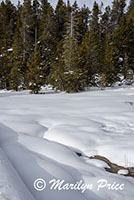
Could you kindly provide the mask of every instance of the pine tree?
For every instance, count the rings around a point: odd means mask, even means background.
[[[9,89],[9,78],[10,68],[8,67],[8,63],[9,61],[7,57],[7,52],[5,55],[3,51],[1,55],[0,53],[0,89]]]
[[[39,38],[41,50],[42,60],[42,66],[44,70],[44,75],[48,77],[50,73],[50,68],[52,60],[55,55],[56,47],[57,43],[56,34],[56,29],[54,13],[52,6],[48,2],[47,0],[42,0],[41,3],[41,17],[39,29],[40,35],[39,33]],[[47,79],[44,77],[45,82],[43,83],[45,84]]]
[[[103,46],[104,44],[105,38],[107,34],[111,33],[110,26],[111,13],[111,9],[110,6],[108,6],[105,8],[105,12],[101,15],[100,26],[101,41],[103,42]]]
[[[99,16],[101,13],[100,8],[99,10],[99,6],[95,1],[94,3],[92,13],[90,24],[90,26],[97,35],[99,36],[100,31],[99,24]]]
[[[111,33],[117,28],[120,22],[120,20],[124,12],[124,11],[126,4],[126,0],[113,0],[112,5],[111,16],[110,25]]]
[[[128,8],[128,10],[127,14],[128,18],[130,18],[134,20],[134,0],[130,0]]]
[[[125,55],[123,65],[123,73],[125,81],[126,84],[131,85],[133,83],[134,79],[134,74],[133,70],[129,68],[129,63],[128,59],[129,61],[128,56],[126,52]]]
[[[81,69],[79,69],[79,56],[78,45],[75,39],[69,34],[65,39],[63,47],[64,49],[63,55],[64,63],[64,82],[65,80],[64,86],[64,90],[68,92],[77,92],[82,89],[81,86]]]
[[[57,41],[59,42],[60,41],[64,38],[65,31],[65,27],[66,17],[65,19],[66,15],[66,6],[63,0],[58,0],[57,5],[55,10],[55,14],[56,28]]]
[[[82,70],[83,78],[83,80],[84,86],[88,86],[92,84],[91,83],[93,78],[94,73],[94,69],[92,67],[90,57],[90,49],[89,30],[87,30],[87,31],[84,38],[83,39],[82,44],[80,46],[80,62],[79,64]]]
[[[11,69],[10,78],[10,88],[13,89],[17,90],[23,88],[25,88],[26,79],[27,67],[27,62],[32,53],[33,49],[34,41],[35,37],[34,36],[34,25],[33,21],[34,17],[33,11],[31,3],[31,0],[24,0],[23,6],[18,6],[17,22],[16,27],[15,33],[14,35],[12,47],[13,51],[10,57],[10,63],[9,65]]]
[[[6,50],[11,48],[12,40],[15,28],[16,16],[16,9],[14,5],[12,4],[10,0],[6,0],[5,2],[3,1],[1,2],[0,7],[0,26],[1,24],[0,29],[0,41],[1,45],[0,46],[4,49]]]
[[[76,1],[75,1],[72,7],[73,24],[73,30],[74,28],[73,32],[76,39],[79,45],[80,43],[81,45],[82,39],[83,39],[88,27],[89,19],[90,10],[85,7],[84,7],[81,9],[80,10]]]
[[[129,69],[132,70],[134,73],[134,58],[133,54],[134,50],[134,0],[130,0],[129,7],[128,5],[128,10],[126,15],[127,19],[126,30],[127,33],[125,38],[126,50],[127,59],[128,71]]]
[[[100,32],[99,17],[100,11],[97,3],[95,1],[93,9],[92,18],[90,24],[89,36],[90,56],[90,60],[93,72],[92,72],[94,75],[99,73],[99,74],[101,73],[101,69],[103,64],[103,49],[101,47]]]
[[[82,21],[82,27],[83,35],[82,33],[83,37],[83,39],[89,27],[90,16],[91,12],[87,6],[86,8],[85,4],[81,9]]]
[[[78,5],[76,1],[75,1],[73,5],[72,6],[72,11],[73,25],[73,32],[74,36],[79,44],[81,43],[83,36],[83,30],[82,17],[79,7],[78,9]]]
[[[126,37],[124,42],[126,46],[126,51],[128,58],[128,63],[129,69],[133,70],[134,73],[134,55],[133,57],[134,49],[134,19],[130,18],[127,20],[126,33],[127,31]]]
[[[34,0],[33,3],[33,16],[34,26],[33,24],[34,28],[33,26],[34,32],[34,43],[36,46],[36,44],[38,40],[38,31],[39,27],[40,13],[40,8],[39,10],[40,5],[38,0]]]
[[[3,1],[1,2],[0,7],[0,88],[7,88],[8,90],[9,84],[9,80],[10,68],[8,67],[9,61],[9,56],[11,52],[12,39],[13,37],[15,27],[16,17],[16,9],[14,5],[12,4],[10,0],[6,0],[5,2]]]
[[[114,82],[115,83],[117,79],[115,71],[115,69],[113,61],[113,50],[110,38],[110,35],[107,35],[106,38],[105,48],[104,63],[102,73],[103,77],[102,75],[103,78],[101,85],[105,86],[103,87],[107,86],[111,86]]]
[[[55,70],[54,74],[54,77],[52,74],[52,79],[55,79],[55,84],[54,86],[58,89],[63,90],[67,92],[77,92],[83,89],[82,76],[82,72],[80,67],[79,66],[79,47],[77,41],[77,40],[75,37],[74,31],[74,27],[73,14],[71,13],[70,17],[70,21],[68,21],[66,31],[67,29],[64,41],[61,41],[58,49],[57,50],[57,56],[53,66],[54,65],[58,67],[55,69],[54,66],[53,67]],[[60,47],[63,51],[61,53],[60,49]]]
[[[44,74],[42,74],[41,58],[41,54],[39,45],[37,44],[36,44],[34,49],[33,56],[29,59],[27,64],[28,68],[27,77],[27,88],[31,90],[34,94],[38,94],[39,91],[41,87],[43,82],[43,78]]]
[[[127,49],[128,44],[129,45],[127,40],[126,42],[126,38],[128,38],[128,33],[129,35],[128,28],[129,28],[127,24],[127,20],[125,14],[124,14],[121,19],[118,28],[114,31],[112,40],[113,44],[113,60],[115,68],[116,75],[117,74],[121,73],[123,74],[127,73],[123,70],[125,69],[124,66],[124,62],[125,54],[128,54]]]
[[[101,48],[100,29],[99,20],[99,16],[100,12],[98,4],[95,2],[94,4],[91,21],[90,22],[90,26],[86,33],[84,38],[83,39],[80,49],[80,65],[83,70],[83,78],[84,84],[85,86],[94,85],[96,84],[96,79],[95,81],[96,74],[100,74],[102,69],[103,57],[102,49]]]
[[[33,12],[31,2],[31,0],[24,0],[22,11],[21,19],[22,21],[22,30],[21,30],[23,34],[23,61],[26,62],[31,54],[33,50],[34,36],[34,29],[33,16]]]
[[[52,61],[51,63],[49,83],[55,88],[58,90],[58,89],[63,90],[64,90],[62,81],[64,81],[63,78],[64,80],[63,76],[64,72],[62,71],[64,71],[64,67],[63,52],[63,40],[61,40],[58,44],[56,50],[55,57]]]
[[[25,79],[26,67],[26,63],[24,61],[24,53],[23,55],[24,48],[23,37],[22,28],[23,24],[21,16],[22,10],[22,6],[19,6],[17,14],[17,19],[16,28],[13,40],[12,48],[13,52],[12,50],[11,54],[9,58],[10,60],[9,66],[11,70],[10,75],[10,88],[16,90],[16,91],[20,88],[24,88],[25,86]]]

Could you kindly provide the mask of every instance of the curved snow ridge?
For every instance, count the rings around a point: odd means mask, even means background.
[[[134,149],[134,143],[132,139],[134,135],[134,123],[132,110],[130,113],[124,111],[120,117],[118,111],[117,114],[111,112],[111,113],[106,116],[101,115],[96,117],[95,115],[91,115],[91,119],[86,119],[84,124],[81,122],[80,117],[75,116],[78,124],[78,126],[73,119],[72,123],[64,123],[64,119],[61,119],[61,124],[54,125],[47,130],[44,135],[44,139],[47,139],[51,141],[54,141],[61,144],[75,148],[77,147],[80,151],[84,152],[88,156],[92,156],[89,152],[95,152],[94,156],[95,155],[101,155],[106,157],[112,161],[118,164],[126,167],[126,161],[125,157],[129,157],[129,161],[127,161],[127,167],[134,166],[134,157],[132,156]],[[115,156],[116,153],[116,158]]]
[[[35,200],[35,199],[29,191],[21,179],[13,166],[2,149],[0,147],[0,199],[3,200],[9,199],[12,200],[24,200],[28,199],[31,200]]]
[[[79,158],[73,150],[73,148],[70,148],[61,144],[52,141],[48,141],[45,139],[37,138],[26,135],[24,136],[20,135],[19,138],[19,143],[23,144],[25,146],[30,150],[33,152],[38,153],[38,163],[40,163],[40,166],[58,178],[62,179],[66,177],[67,178],[65,172],[75,180],[84,180],[84,183],[89,183],[87,184],[93,183],[94,187],[92,191],[90,192],[84,193],[84,196],[88,199],[93,199],[95,198],[96,200],[105,199],[113,200],[113,196],[117,198],[118,199],[126,200],[126,198],[127,194],[132,193],[128,196],[127,200],[131,200],[131,196],[133,193],[132,186],[133,188],[133,180],[127,179],[125,177],[121,177],[118,175],[107,173],[104,169],[105,166],[104,163],[100,163],[100,161],[88,160],[83,157]],[[125,189],[124,191],[120,191],[112,190],[111,191],[107,189],[106,188],[99,192],[97,190],[97,183],[99,179],[104,179],[108,180],[111,184],[116,182],[120,184],[124,183],[125,185]],[[51,159],[51,161],[52,165],[51,165],[46,162],[46,158]],[[41,162],[39,158],[41,156],[42,160]],[[69,179],[65,179],[65,180],[70,181],[72,180]],[[64,168],[64,172],[63,174],[63,170]]]
[[[36,191],[33,186],[34,181],[40,177],[44,179],[48,184],[50,180],[55,179],[64,179],[65,182],[71,183],[75,183],[76,179],[74,178],[73,174],[77,174],[77,178],[80,174],[81,173],[77,173],[73,168],[64,166],[63,164],[59,164],[55,159],[55,161],[47,157],[29,150],[25,147],[22,145],[18,143],[18,139],[17,138],[18,136],[14,131],[7,127],[2,124],[0,125],[1,129],[0,140],[2,143],[2,148],[6,153],[10,159],[10,161],[14,167],[15,170],[24,184],[24,185],[29,192],[33,195],[35,199],[42,200],[44,200],[44,196],[45,197],[50,200],[54,200],[56,195],[56,198],[60,199],[65,198],[63,199],[68,200],[68,198],[72,198],[80,200],[86,200],[85,194],[83,194],[79,191],[71,190],[69,192],[64,190],[63,191],[55,190],[50,190],[50,188],[46,188],[44,191],[40,192]],[[88,196],[92,196],[92,199],[95,200],[98,198],[96,194],[95,195],[92,191],[88,191]],[[34,147],[36,146],[29,135],[31,139],[31,145],[33,143]],[[32,198],[30,199],[27,194],[27,199],[33,200]],[[21,188],[21,185],[17,182],[18,183],[18,187]],[[15,189],[17,190],[17,188],[15,185]],[[16,181],[16,176],[14,178]],[[58,148],[58,144],[56,147]],[[7,137],[10,136],[10,138]],[[37,142],[38,144],[38,139]],[[71,156],[71,151],[70,154]]]

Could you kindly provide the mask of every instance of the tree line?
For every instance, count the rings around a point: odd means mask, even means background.
[[[24,0],[23,4],[18,3],[17,7],[9,0],[5,0],[0,3],[0,89],[12,89],[17,91],[23,89],[30,89],[34,93],[38,93],[43,85],[50,84],[58,90],[69,92],[76,92],[84,90],[85,87],[98,86],[104,87],[107,86],[111,86],[122,79],[127,80],[128,85],[133,82],[134,62],[134,0],[130,0],[129,4],[126,8],[126,0],[113,0],[112,5],[105,8],[104,7],[102,2],[100,6],[95,1],[92,10],[84,4],[80,9],[76,1],[71,5],[69,0],[65,4],[63,0],[58,0],[55,10],[47,0]]]

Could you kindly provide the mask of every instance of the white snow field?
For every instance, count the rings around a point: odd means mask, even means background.
[[[123,176],[125,170],[119,171],[118,175],[106,171],[104,167],[108,167],[106,163],[100,160],[86,158],[89,156],[99,155],[105,157],[114,163],[126,167],[134,167],[134,87],[130,87],[91,91],[76,94],[54,93],[48,92],[48,94],[31,95],[28,91],[22,92],[13,92],[1,91],[0,94],[0,200],[78,200],[133,200],[134,196],[134,178]],[[54,179],[57,180],[64,180],[64,184],[71,185],[81,182],[85,187],[84,183],[90,185],[90,189],[85,190],[63,187],[52,190],[50,181]],[[40,192],[34,188],[34,181],[40,178],[46,181],[46,188]],[[75,152],[83,154],[80,158]],[[39,183],[39,189],[43,185]]]

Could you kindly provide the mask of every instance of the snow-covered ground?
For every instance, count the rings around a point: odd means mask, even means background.
[[[134,87],[121,88],[93,91],[89,91],[77,94],[53,93],[34,95],[28,93],[28,91],[24,92],[13,92],[1,91],[0,94],[0,200],[64,200],[133,200],[134,194],[133,185],[134,187],[134,178],[122,176],[127,171],[121,171],[117,174],[106,172],[105,167],[109,167],[102,161],[93,159],[89,159],[85,156],[92,156],[97,155],[104,156],[112,162],[125,167],[134,167]],[[75,184],[80,181],[84,184],[89,184],[93,186],[84,192],[79,189],[52,189],[49,181],[54,180],[64,180],[64,183],[71,184]],[[34,187],[34,180],[40,178],[46,181],[46,188],[39,192]],[[75,152],[83,154],[80,158]]]

